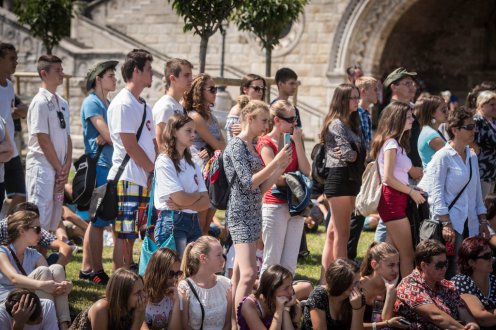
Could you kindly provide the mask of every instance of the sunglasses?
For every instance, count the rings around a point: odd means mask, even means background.
[[[183,271],[180,270],[176,272],[171,270],[170,272],[169,270],[169,277],[172,278],[178,278],[183,275]]]
[[[291,124],[297,121],[297,116],[287,117],[277,116],[278,118],[283,120],[286,121],[286,122]]]
[[[208,88],[206,88],[204,89],[210,92],[210,93],[215,94],[217,93],[217,88],[218,87],[212,86]]]
[[[458,128],[464,129],[470,131],[474,130],[475,126],[475,124],[470,124],[466,125],[458,126]]]
[[[56,111],[57,116],[59,120],[59,124],[61,129],[66,129],[66,122],[64,116],[64,114],[60,111]]]
[[[248,87],[253,88],[254,91],[258,93],[263,92],[265,92],[266,88],[267,87],[254,86],[250,86]]]
[[[34,230],[36,234],[40,234],[41,232],[41,227],[39,226],[35,226],[31,227],[28,227],[28,229],[32,229]]]
[[[447,268],[448,266],[448,262],[447,260],[445,261],[440,261],[438,262],[434,265],[436,270],[440,270],[444,268]]]
[[[493,258],[493,254],[492,252],[488,252],[482,255],[477,256],[473,259],[478,259],[491,260]]]

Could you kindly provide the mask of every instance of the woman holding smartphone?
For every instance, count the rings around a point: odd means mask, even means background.
[[[261,274],[271,265],[279,264],[287,269],[293,274],[295,273],[299,249],[299,245],[294,243],[301,239],[305,219],[301,216],[290,216],[287,200],[276,197],[270,188],[264,195],[262,209],[262,236],[264,243],[264,254]],[[270,164],[279,150],[279,146],[289,144],[292,151],[291,161],[283,173],[276,181],[276,186],[282,190],[286,188],[286,183],[284,173],[299,171],[307,177],[310,173],[311,166],[305,154],[301,128],[296,126],[297,115],[294,108],[287,100],[279,100],[271,105],[270,109],[272,130],[266,135],[259,138],[257,145],[257,151],[265,164]]]

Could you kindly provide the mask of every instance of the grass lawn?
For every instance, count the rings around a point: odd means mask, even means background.
[[[101,286],[97,286],[84,281],[79,280],[78,277],[82,259],[82,253],[74,254],[71,262],[66,266],[67,278],[73,282],[73,289],[69,297],[70,306],[72,311],[76,314],[88,307],[89,305],[103,296],[105,292],[105,288]],[[320,267],[322,255],[322,250],[325,239],[324,227],[321,226],[318,233],[307,235],[307,241],[310,252],[310,256],[304,260],[299,261],[296,273],[296,279],[305,279],[310,280],[315,285],[320,277]],[[373,240],[374,236],[373,232],[363,232],[361,236],[358,248],[358,259],[362,260],[367,248]],[[113,247],[104,247],[104,265],[105,269],[110,276]],[[134,254],[135,258],[134,261],[137,262],[139,257],[139,241],[135,245]],[[222,218],[220,214],[217,215]]]

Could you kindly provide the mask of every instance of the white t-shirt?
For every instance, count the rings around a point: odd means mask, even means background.
[[[187,193],[198,192],[202,192],[206,191],[206,188],[200,168],[195,162],[193,167],[185,161],[184,157],[180,162],[180,166],[181,172],[177,172],[171,159],[166,154],[160,154],[155,164],[155,181],[154,204],[156,209],[161,210],[167,210],[169,209],[166,203],[171,193],[182,191]],[[197,213],[197,211],[188,209],[184,209],[183,212],[192,213]]]
[[[55,309],[54,304],[51,300],[45,299],[40,299],[42,310],[43,319],[41,323],[34,325],[24,325],[24,330],[49,330],[58,329],[58,323]],[[0,330],[11,330],[13,321],[12,317],[8,313],[5,306],[5,302],[0,305]]]
[[[384,144],[381,149],[378,156],[379,162],[379,168],[382,181],[384,177],[384,151],[392,149],[396,149],[396,156],[393,173],[394,177],[398,180],[404,184],[408,184],[408,171],[412,168],[412,163],[406,152],[399,144],[396,139],[388,139]]]
[[[172,115],[177,113],[184,114],[185,112],[183,106],[178,102],[170,95],[163,95],[155,104],[152,111],[153,115],[154,123],[156,125],[163,122],[166,123]]]
[[[142,121],[144,105],[137,100],[128,89],[123,88],[112,101],[109,106],[107,115],[110,134],[114,149],[112,160],[112,167],[108,175],[108,179],[113,179],[126,154],[126,152],[120,137],[120,133],[129,133],[136,134]],[[154,140],[155,138],[155,128],[150,107],[147,104],[146,109],[147,112],[144,125],[138,143],[145,153],[151,162],[154,162],[156,155]],[[147,186],[148,173],[131,158],[125,168],[119,180],[125,180],[143,186]]]
[[[12,117],[12,113],[15,105],[15,95],[13,87],[11,81],[7,80],[7,86],[0,86],[0,116],[5,120],[11,141],[14,141],[14,135],[15,131],[14,122]],[[13,143],[14,153],[13,157],[18,157],[18,151],[15,143]]]
[[[58,159],[62,165],[66,160],[68,148],[68,143],[70,135],[69,108],[67,101],[57,94],[53,94],[41,87],[39,91],[32,100],[28,110],[27,119],[27,123],[29,136],[28,145],[28,151],[26,161],[27,164],[34,164],[46,167],[51,168],[51,165],[46,158],[38,142],[37,133],[44,133],[49,135]],[[58,116],[63,116],[65,123],[65,128],[61,127],[61,120]]]

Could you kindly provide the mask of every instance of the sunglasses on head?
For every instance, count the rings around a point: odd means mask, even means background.
[[[208,88],[206,88],[204,89],[210,92],[210,93],[215,94],[217,93],[217,88],[218,87],[212,86]]]
[[[440,270],[444,268],[447,268],[448,266],[448,261],[446,260],[444,261],[440,261],[436,263],[435,262],[435,266],[434,264],[436,270]]]
[[[34,230],[36,234],[40,234],[41,230],[41,227],[39,226],[31,226],[33,227],[28,227],[28,229],[32,229]]]
[[[172,278],[178,278],[183,275],[183,271],[180,270],[176,272],[171,270],[170,272],[169,270],[169,277]]]
[[[480,259],[489,260],[493,258],[493,254],[492,252],[488,252],[486,253],[475,257],[474,259]]]
[[[286,121],[286,122],[291,124],[297,121],[297,116],[287,117],[277,116],[278,118],[283,120]]]
[[[253,88],[254,91],[259,93],[260,92],[265,92],[266,88],[267,87],[255,86],[250,85],[249,87]]]
[[[474,130],[475,126],[475,124],[470,124],[466,125],[462,125],[457,127],[459,128],[471,131],[472,130]]]
[[[65,129],[66,127],[66,122],[64,116],[64,114],[60,111],[56,111],[57,116],[59,121],[59,124],[61,129]]]

